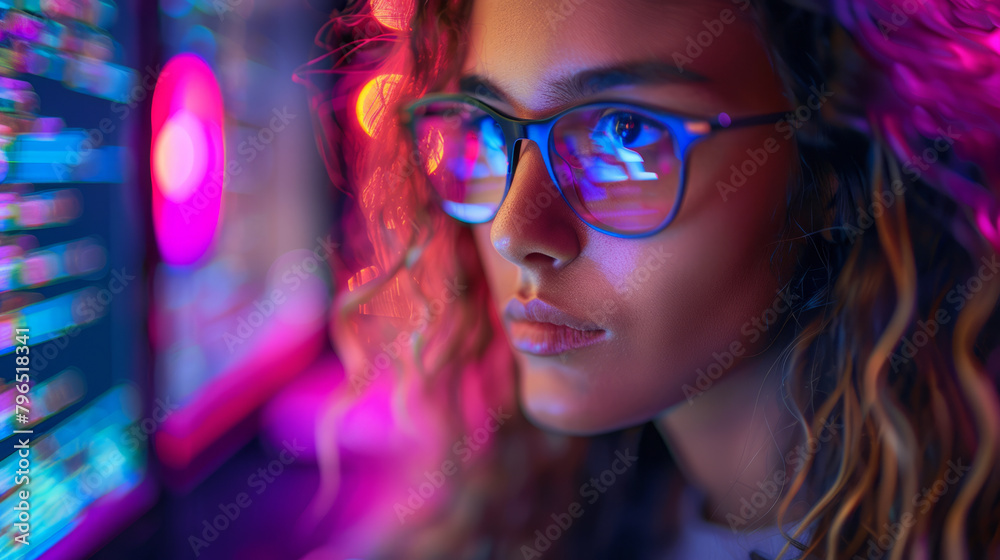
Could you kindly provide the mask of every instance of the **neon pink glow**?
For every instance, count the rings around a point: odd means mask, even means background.
[[[900,3],[893,0],[835,0],[831,5],[839,20],[894,87],[877,88],[866,101],[873,119],[885,132],[886,139],[903,161],[918,162],[923,176],[978,213],[976,224],[1000,251],[1000,239],[996,231],[996,210],[1000,197],[1000,160],[996,156],[1000,148],[1000,108],[996,94],[1000,87],[1000,32],[996,24],[1000,19],[1000,3],[975,1],[925,0],[912,4],[916,8],[900,13]],[[947,141],[948,161],[964,166],[974,164],[983,178],[982,185],[950,175],[961,174],[944,161],[928,161],[922,153],[928,142]]]
[[[273,330],[262,337],[262,345],[257,351],[238,363],[204,387],[196,400],[170,415],[155,434],[154,439],[157,456],[169,468],[181,470],[186,468],[215,441],[236,426],[238,422],[274,395],[276,391],[315,359],[322,348],[326,333],[322,323],[315,325],[312,330],[290,341],[279,336],[283,327],[286,332],[292,332],[285,321],[274,322]]]
[[[165,196],[173,202],[180,204],[188,200],[207,176],[207,154],[208,144],[203,125],[198,119],[186,110],[178,110],[165,124],[153,148],[153,156],[152,169]]]
[[[221,213],[225,155],[223,124],[223,106],[220,88],[209,66],[195,54],[185,53],[173,57],[163,69],[156,86],[152,102],[152,132],[151,165],[154,225],[158,245],[164,262],[175,265],[187,265],[196,262],[209,250],[217,230]]]
[[[976,218],[977,224],[984,235],[995,247],[1000,247],[1000,215],[994,217],[990,215],[990,211],[986,207],[981,207],[976,210],[977,214]]]

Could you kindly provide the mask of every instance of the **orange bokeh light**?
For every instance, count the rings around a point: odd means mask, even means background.
[[[364,131],[371,137],[379,119],[385,114],[385,102],[391,95],[393,88],[401,82],[402,76],[398,74],[381,74],[372,79],[361,89],[356,106],[356,112],[359,123]]]
[[[412,0],[371,0],[372,15],[383,25],[391,29],[398,30],[402,30],[408,26],[413,14],[414,4]]]
[[[432,146],[429,157],[425,164],[425,168],[428,175],[433,174],[443,158],[444,143],[441,132],[435,129],[428,136],[425,140],[426,146]]]

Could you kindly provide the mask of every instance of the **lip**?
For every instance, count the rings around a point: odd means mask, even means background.
[[[551,356],[595,344],[607,338],[607,331],[595,324],[565,312],[539,299],[533,299],[526,302],[513,298],[506,305],[504,316],[510,327],[511,341],[515,348],[525,353],[540,356]]]

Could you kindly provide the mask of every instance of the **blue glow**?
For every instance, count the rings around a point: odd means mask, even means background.
[[[636,181],[645,181],[658,179],[658,175],[654,172],[646,171],[643,165],[644,161],[641,155],[627,148],[619,147],[616,150],[620,161],[624,163],[629,178]]]
[[[160,0],[160,8],[163,13],[173,18],[180,18],[189,14],[194,4],[191,0]]]
[[[129,444],[125,432],[137,419],[126,408],[126,403],[140,399],[133,386],[117,385],[65,420],[49,433],[33,440],[32,445],[35,452],[31,478],[32,496],[38,495],[30,510],[45,522],[32,526],[31,543],[26,549],[8,545],[0,549],[0,560],[20,558],[37,558],[78,523],[84,511],[98,499],[115,494],[121,495],[137,485],[145,473],[145,449]],[[5,481],[13,481],[18,458],[16,453],[0,461],[0,473]],[[9,483],[3,483],[0,492],[10,497],[0,503],[6,511],[12,511],[18,497]]]
[[[483,223],[491,218],[495,209],[494,205],[483,204],[461,203],[450,201],[444,201],[443,206],[445,211],[454,218],[471,223]]]
[[[616,182],[620,182],[628,179],[628,175],[617,165],[610,164],[600,159],[595,159],[585,165],[586,174],[588,181],[593,184],[599,184]]]
[[[217,42],[215,36],[212,31],[205,27],[200,25],[193,25],[187,32],[181,41],[180,46],[180,50],[187,52],[193,52],[199,55],[212,66],[215,62],[217,49]]]
[[[100,314],[91,306],[99,291],[92,287],[68,293],[14,310],[0,315],[0,355],[10,353],[14,348],[13,329],[27,325],[31,327],[31,341],[35,344],[56,338],[68,329],[93,322],[103,316],[104,308],[99,308]],[[74,319],[75,307],[84,317]]]
[[[123,183],[123,160],[127,155],[124,148],[117,146],[94,146],[86,134],[79,130],[66,130],[57,134],[20,134],[9,148],[10,168],[5,183],[60,183],[77,182],[100,183]]]

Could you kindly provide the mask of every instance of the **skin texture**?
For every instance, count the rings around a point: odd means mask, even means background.
[[[533,205],[542,191],[555,194],[536,144],[524,140],[509,194],[493,222],[473,227],[498,313],[511,298],[538,298],[574,316],[591,321],[609,333],[605,341],[556,356],[535,356],[516,351],[521,404],[531,419],[543,427],[573,434],[592,434],[641,423],[684,401],[683,385],[695,386],[697,370],[715,362],[713,352],[722,353],[738,340],[747,350],[726,374],[742,369],[747,357],[759,352],[764,336],[754,345],[740,332],[743,325],[773,305],[782,275],[770,262],[784,217],[785,198],[796,155],[794,146],[770,125],[721,132],[695,147],[689,162],[688,191],[678,218],[664,231],[644,239],[622,239],[599,233],[580,221],[558,197],[537,216]],[[475,3],[471,28],[471,48],[462,74],[487,77],[507,100],[481,99],[509,115],[540,119],[576,103],[592,100],[625,99],[710,118],[722,112],[738,117],[793,109],[755,34],[755,27],[739,4],[694,2],[673,4],[585,1],[564,17],[556,1],[485,0]],[[570,101],[549,92],[553,83],[590,69],[650,59],[669,61],[688,48],[687,39],[706,29],[702,21],[719,19],[724,9],[737,17],[670,83],[626,85]],[[743,186],[723,200],[715,183],[730,180],[730,166],[747,160],[747,148],[759,148],[772,137],[780,147]],[[705,79],[687,78],[693,71]]]

